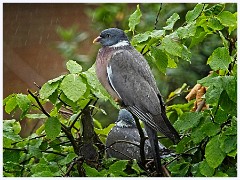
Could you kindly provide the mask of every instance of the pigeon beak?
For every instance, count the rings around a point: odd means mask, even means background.
[[[99,42],[102,38],[99,36],[93,40],[93,43]]]

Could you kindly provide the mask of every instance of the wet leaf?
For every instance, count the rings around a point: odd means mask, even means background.
[[[139,5],[137,5],[137,8],[135,12],[134,13],[130,15],[129,20],[129,25],[130,31],[134,32],[135,30],[135,26],[139,24],[140,23],[140,19],[142,15],[141,11],[140,10]]]
[[[62,82],[60,87],[61,89],[67,97],[68,98],[74,102],[76,102],[79,98],[83,96],[87,89],[86,85],[82,80],[82,79],[79,75],[73,74],[69,74],[67,75],[66,75]]]
[[[57,119],[59,118],[53,117],[49,117],[45,123],[45,130],[46,134],[49,139],[54,140],[60,133],[61,129],[61,125],[59,120]]]
[[[194,8],[193,10],[187,12],[186,16],[185,18],[187,23],[188,23],[192,22],[198,18],[196,17],[200,17],[199,16],[203,10],[204,6],[204,4],[197,4]]]
[[[80,66],[76,61],[72,60],[69,60],[66,64],[67,68],[69,71],[69,72],[73,74],[74,73],[80,73],[82,70],[81,64]]]
[[[218,141],[219,136],[215,136],[210,139],[210,140],[207,144],[205,150],[205,157],[207,162],[209,166],[213,168],[217,168],[222,162],[224,159],[226,155],[221,149],[220,146],[219,139]]]

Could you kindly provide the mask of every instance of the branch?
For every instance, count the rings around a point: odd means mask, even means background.
[[[83,158],[83,157],[80,156],[76,158],[69,166],[64,176],[64,177],[68,177],[73,167],[77,162]]]
[[[145,158],[146,160],[145,155],[144,147],[146,138],[144,134],[143,130],[137,117],[133,114],[132,114],[134,117],[134,121],[135,119],[136,124],[140,137],[140,152],[141,160],[144,165],[145,162]]]
[[[71,130],[76,122],[80,116],[82,114],[92,101],[92,99],[89,100],[89,101],[82,111],[80,112],[79,113],[74,120],[70,126],[69,125],[70,130]]]
[[[160,3],[160,7],[155,20],[154,29],[155,31],[157,29],[158,17],[159,19],[160,12],[162,8],[162,3]]]
[[[121,152],[116,149],[112,148],[114,147],[109,147],[110,149],[116,152],[121,154],[131,160],[135,160],[133,158]]]
[[[41,110],[47,117],[50,117],[49,113],[44,109],[37,96],[35,96],[29,89],[27,90],[30,95],[35,99]]]
[[[71,129],[66,126],[65,125],[61,123],[61,130],[65,133],[67,137],[70,141],[74,149],[75,154],[79,155],[77,154],[79,154],[78,150],[78,146],[72,134],[71,133]]]
[[[138,147],[139,149],[140,147],[140,145],[132,142],[130,141],[120,140],[118,140],[114,142],[108,146],[106,146],[105,150],[106,150],[115,144],[120,143],[124,143],[131,144]]]

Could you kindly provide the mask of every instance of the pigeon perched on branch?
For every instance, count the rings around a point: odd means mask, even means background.
[[[170,139],[175,143],[179,142],[180,138],[177,132],[171,124],[166,115],[165,108],[160,92],[157,87],[156,82],[148,64],[143,55],[136,50],[130,43],[125,33],[121,29],[113,28],[108,28],[110,29],[103,30],[97,38],[92,42],[99,42],[102,46],[98,53],[96,61],[96,73],[100,82],[103,86],[113,98],[116,101],[123,107],[130,111],[135,116],[144,122],[145,128],[149,138],[154,158],[157,173],[161,174],[161,160],[159,155],[159,149],[157,136],[157,132],[160,132]]]

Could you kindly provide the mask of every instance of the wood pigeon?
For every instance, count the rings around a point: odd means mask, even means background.
[[[119,159],[124,159],[128,160],[135,159],[139,161],[141,160],[140,153],[140,136],[133,117],[131,113],[125,109],[121,109],[119,112],[118,118],[114,126],[109,133],[106,140],[106,145],[107,149],[106,151],[108,159],[109,157],[113,157]],[[166,147],[159,143],[159,148],[161,152],[160,154],[162,159],[163,158],[168,157],[172,155],[175,156],[175,154],[171,153]],[[153,158],[153,157],[149,140],[146,140],[145,143],[144,147],[145,153],[145,157],[148,159]],[[146,131],[144,131],[145,136],[147,136]]]
[[[135,116],[144,122],[145,128],[151,144],[154,156],[157,172],[160,173],[161,160],[159,156],[159,149],[158,145],[157,132],[161,132],[175,143],[179,142],[180,138],[177,132],[171,124],[166,115],[165,108],[160,92],[157,87],[156,82],[148,64],[143,55],[136,50],[130,43],[126,35],[123,30],[115,28],[110,28],[102,31],[98,37],[94,39],[93,43],[97,42],[101,43],[102,47],[99,51],[96,60],[96,73],[100,82],[103,86],[114,99],[116,101],[123,107],[130,111]]]

